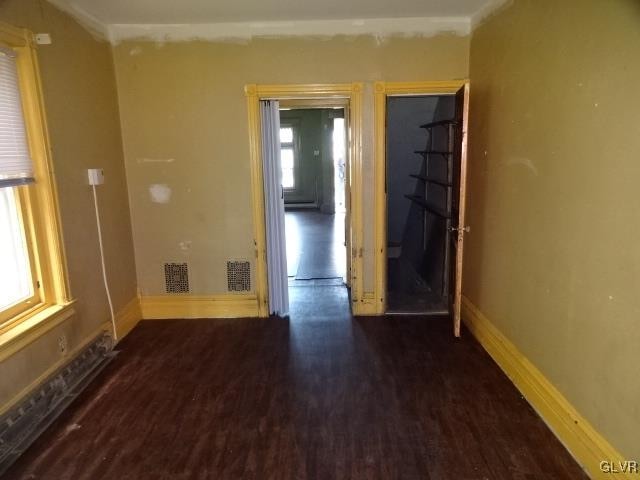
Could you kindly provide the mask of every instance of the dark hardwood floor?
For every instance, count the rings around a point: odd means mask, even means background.
[[[324,214],[317,210],[306,209],[286,210],[285,216],[287,267],[290,284],[297,282],[324,279],[340,279],[346,276],[345,214]]]
[[[462,340],[453,339],[448,319],[411,317],[353,318],[349,315],[346,289],[336,286],[291,288],[291,319],[182,320],[142,322],[117,348],[122,352],[6,474],[9,479],[370,479],[580,479],[588,478],[489,357],[465,330]]]

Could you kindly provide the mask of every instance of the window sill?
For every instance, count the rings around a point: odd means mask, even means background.
[[[0,335],[0,363],[8,358],[75,314],[74,306],[75,300],[62,305],[44,306],[26,314],[24,319],[1,334]]]

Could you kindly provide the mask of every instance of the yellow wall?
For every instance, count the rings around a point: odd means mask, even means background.
[[[123,133],[139,282],[142,295],[163,294],[162,264],[168,261],[185,260],[190,262],[194,294],[226,292],[225,261],[229,258],[254,259],[251,207],[247,113],[243,88],[245,84],[365,82],[364,195],[367,204],[372,205],[373,185],[373,80],[435,80],[467,77],[468,38],[447,35],[432,38],[394,38],[379,42],[372,37],[261,39],[242,44],[194,42],[159,44],[140,42],[126,42],[115,47],[115,55]],[[373,209],[365,209],[365,291],[373,291]],[[171,203],[161,204],[150,201],[150,184],[167,184],[172,190]]]
[[[640,384],[637,377],[640,363],[640,248],[640,194],[640,96],[637,91],[640,74],[640,4],[633,0],[611,2],[575,0],[522,0],[486,21],[472,35],[470,60],[471,102],[468,218],[472,229],[466,245],[464,293],[558,387],[569,400],[620,452],[630,459],[640,458]]]
[[[61,215],[72,295],[77,299],[77,315],[57,327],[42,338],[0,364],[0,408],[62,358],[58,350],[57,338],[66,334],[69,352],[80,345],[110,317],[101,276],[93,200],[86,179],[86,168],[101,167],[105,169],[106,185],[99,187],[107,266],[115,309],[120,309],[136,295],[136,281],[129,212],[111,45],[96,40],[73,20],[44,1],[32,0],[4,0],[0,5],[0,20],[17,26],[51,34],[54,44],[39,47],[38,53],[60,203]]]

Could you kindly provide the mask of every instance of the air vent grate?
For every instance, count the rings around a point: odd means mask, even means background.
[[[234,292],[238,291],[242,292],[251,290],[250,269],[250,261],[227,261],[227,271],[228,291]]]
[[[189,286],[188,267],[187,263],[164,263],[164,270],[166,289],[166,293],[186,293],[190,291]]]

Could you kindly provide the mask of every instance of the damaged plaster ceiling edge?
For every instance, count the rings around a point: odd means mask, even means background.
[[[480,26],[488,20],[492,16],[507,8],[513,4],[515,0],[491,0],[470,17],[471,32],[475,31]]]
[[[203,41],[248,41],[254,38],[266,37],[270,38],[295,37],[313,37],[356,36],[367,35],[382,39],[395,36],[406,36],[429,37],[444,34],[453,34],[465,37],[471,33],[470,19],[466,17],[413,17],[409,18],[389,18],[365,19],[283,21],[192,24],[114,24],[109,26],[110,38],[114,44],[129,40],[160,42]]]
[[[127,40],[134,40],[164,43],[189,41],[246,42],[254,38],[300,37],[367,36],[374,36],[380,41],[392,37],[429,37],[445,34],[467,36],[494,14],[512,4],[514,0],[492,0],[470,17],[461,16],[445,17],[410,17],[388,18],[320,20],[245,22],[230,22],[195,24],[107,24],[67,0],[47,0],[54,6],[72,17],[91,34],[98,39],[108,41],[114,45]]]

